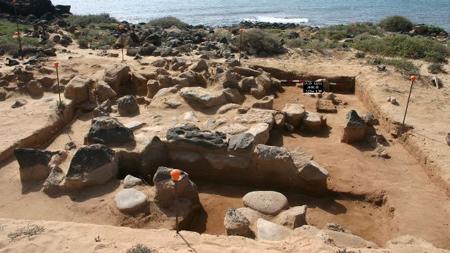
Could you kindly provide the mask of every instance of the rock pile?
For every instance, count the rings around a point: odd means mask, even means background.
[[[232,208],[227,211],[224,220],[224,224],[228,235],[237,235],[251,238],[255,237],[259,240],[281,240],[291,235],[294,229],[306,225],[306,216],[307,206],[298,206],[289,208],[289,204],[287,198],[282,194],[278,192],[268,191],[257,191],[248,193],[243,198],[243,202],[245,207],[236,209]]]

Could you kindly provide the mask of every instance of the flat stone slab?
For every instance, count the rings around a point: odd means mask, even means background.
[[[278,192],[272,191],[255,191],[246,194],[243,198],[244,206],[251,208],[264,214],[272,215],[276,215],[284,209],[288,207],[288,201],[286,197],[282,194]]]
[[[282,240],[288,237],[292,232],[293,231],[285,227],[266,220],[265,220],[261,218],[257,220],[256,229],[256,236],[257,240],[264,240],[277,241]]]
[[[337,113],[337,109],[335,105],[334,105],[332,100],[323,99],[319,99],[317,102],[316,106],[317,112],[324,113]]]
[[[128,189],[125,189],[116,194],[115,198],[115,202],[116,206],[121,212],[130,213],[137,212],[141,210],[145,205],[147,202],[147,195],[142,192],[132,188]]]

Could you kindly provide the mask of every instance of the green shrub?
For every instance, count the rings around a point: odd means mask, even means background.
[[[303,39],[299,38],[296,38],[294,39],[290,39],[286,41],[286,46],[290,48],[302,48],[306,46],[304,45],[308,44]]]
[[[127,250],[127,253],[152,253],[155,251],[153,251],[149,248],[144,245],[140,244],[138,244],[136,245],[131,248]]]
[[[413,63],[412,62],[402,58],[397,59],[397,58],[393,59],[389,59],[378,57],[370,59],[368,61],[369,64],[377,65],[381,64],[393,66],[396,70],[404,75],[418,75],[419,73],[419,68]]]
[[[108,14],[100,14],[96,15],[74,15],[70,16],[66,19],[71,25],[85,27],[92,24],[95,25],[118,23],[118,21],[114,18],[109,16],[111,15]]]
[[[181,29],[182,28],[187,28],[189,25],[183,22],[177,18],[170,16],[166,17],[164,17],[156,19],[154,19],[148,22],[148,24],[152,26],[156,26],[164,28],[169,28],[173,26],[175,26]]]
[[[242,50],[243,50],[252,55],[265,56],[269,56],[283,53],[286,51],[282,44],[277,36],[264,30],[260,29],[247,29],[242,35]],[[234,43],[236,47],[240,47],[240,36],[236,36]]]
[[[0,20],[0,49],[4,50],[7,54],[13,54],[17,53],[19,48],[18,43],[18,39],[13,36],[17,30],[16,24],[5,20]],[[28,29],[32,29],[32,27],[28,25],[20,25],[19,29],[20,29],[22,35],[21,40],[22,46],[23,48],[30,47],[37,47],[39,46],[48,47],[52,45],[49,41],[41,43],[38,38],[23,36],[23,31]]]
[[[414,59],[423,59],[432,62],[446,62],[446,58],[450,55],[450,50],[444,45],[431,39],[417,36],[418,37],[412,37],[405,35],[393,35],[381,38],[373,37],[363,37],[355,41],[354,48],[363,51],[391,57],[402,57]]]
[[[436,26],[424,24],[414,25],[414,29],[417,34],[430,36],[431,35],[447,34],[447,32],[442,28]]]
[[[76,38],[79,44],[80,48],[85,48],[98,49],[106,47],[109,48],[113,46],[116,40],[116,39],[112,34],[110,30],[105,30],[93,28],[85,28],[80,31],[80,36],[79,34]]]
[[[443,65],[439,63],[433,63],[429,65],[428,68],[429,73],[433,74],[446,73],[444,69],[443,70]]]
[[[385,30],[391,32],[407,32],[411,31],[413,27],[413,23],[408,19],[404,17],[400,16],[393,16],[385,18],[381,21],[379,25]]]
[[[370,23],[355,23],[351,24],[341,25],[336,25],[327,27],[320,29],[319,36],[322,38],[327,38],[333,40],[341,40],[347,38],[353,38],[357,36],[362,34],[375,35],[382,35],[382,30]]]

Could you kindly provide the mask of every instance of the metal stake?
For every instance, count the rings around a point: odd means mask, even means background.
[[[242,51],[242,42],[243,30],[241,27],[240,32],[240,42],[239,51],[240,49],[239,58],[239,63],[241,63]]]
[[[177,185],[177,181],[174,181],[175,187],[175,208],[176,224],[176,233],[179,233],[179,229],[178,212],[178,196]]]
[[[405,121],[409,105],[411,95],[414,82],[415,82],[416,78],[415,76],[411,76],[411,84],[410,88],[407,102],[404,115],[402,123],[402,134],[405,130]]]

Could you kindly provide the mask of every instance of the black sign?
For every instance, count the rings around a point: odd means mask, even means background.
[[[303,89],[304,93],[322,93],[324,90],[323,86],[323,82],[309,81],[304,81],[303,85]]]

